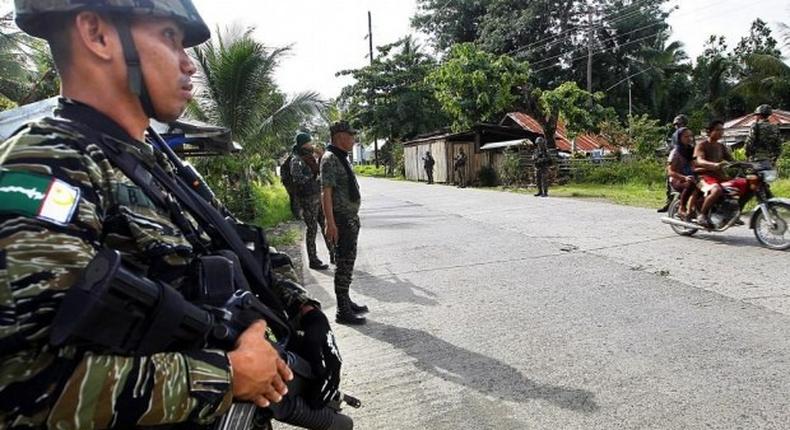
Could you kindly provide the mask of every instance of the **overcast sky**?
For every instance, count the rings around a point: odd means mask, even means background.
[[[281,65],[275,77],[288,94],[313,89],[327,98],[337,97],[342,87],[351,82],[347,77],[334,77],[339,70],[364,66],[367,62],[368,43],[365,37],[367,33],[367,10],[373,14],[373,38],[375,46],[390,43],[414,31],[410,26],[410,19],[416,11],[416,0],[194,0],[198,9],[214,30],[218,24],[223,27],[233,22],[256,27],[256,37],[269,46],[293,46],[292,54]],[[750,23],[760,16],[776,30],[778,21],[790,24],[790,3],[786,0],[762,0],[753,3],[741,0],[672,0],[669,4],[680,6],[669,19],[673,30],[672,38],[683,42],[692,59],[702,52],[703,42],[713,33],[725,35],[731,48],[749,31]],[[10,9],[9,0],[0,0],[0,5]],[[785,51],[786,60],[790,52]]]
[[[280,67],[276,78],[287,93],[314,89],[327,98],[337,96],[341,88],[349,83],[349,78],[335,77],[336,71],[364,66],[367,62],[367,10],[372,11],[374,45],[380,45],[391,42],[414,31],[410,26],[410,20],[416,9],[416,0],[293,0],[287,1],[255,0],[195,0],[197,7],[214,28],[217,24],[224,25],[234,21],[257,27],[256,36],[267,45],[276,46],[293,45],[292,55]],[[702,50],[703,44],[711,33],[726,35],[732,48],[742,36],[747,35],[751,22],[760,16],[776,30],[776,22],[790,23],[790,4],[785,0],[763,0],[753,4],[740,0],[674,0],[669,4],[679,6],[670,19],[674,39],[682,41],[691,57],[695,58]]]

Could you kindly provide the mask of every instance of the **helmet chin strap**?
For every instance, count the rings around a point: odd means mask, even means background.
[[[121,42],[127,69],[129,86],[131,91],[138,96],[145,114],[150,118],[156,118],[156,113],[144,80],[139,55],[133,40],[129,23],[127,18],[119,17],[114,22]]]

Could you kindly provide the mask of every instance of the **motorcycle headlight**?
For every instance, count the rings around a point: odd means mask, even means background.
[[[767,170],[762,172],[763,180],[768,183],[775,182],[778,178],[778,174],[776,170]]]

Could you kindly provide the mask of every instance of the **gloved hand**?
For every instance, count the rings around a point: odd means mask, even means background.
[[[303,315],[301,319],[301,324],[304,332],[302,356],[311,364],[312,369],[319,381],[313,393],[307,396],[308,403],[314,408],[320,408],[327,404],[332,397],[337,391],[339,386],[342,361],[339,350],[336,343],[334,334],[331,330],[328,320],[321,310],[316,308]]]

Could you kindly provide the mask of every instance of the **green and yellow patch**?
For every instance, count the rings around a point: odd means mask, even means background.
[[[0,213],[9,213],[32,217],[62,225],[68,224],[78,206],[80,195],[80,189],[54,177],[30,173],[0,170]]]

